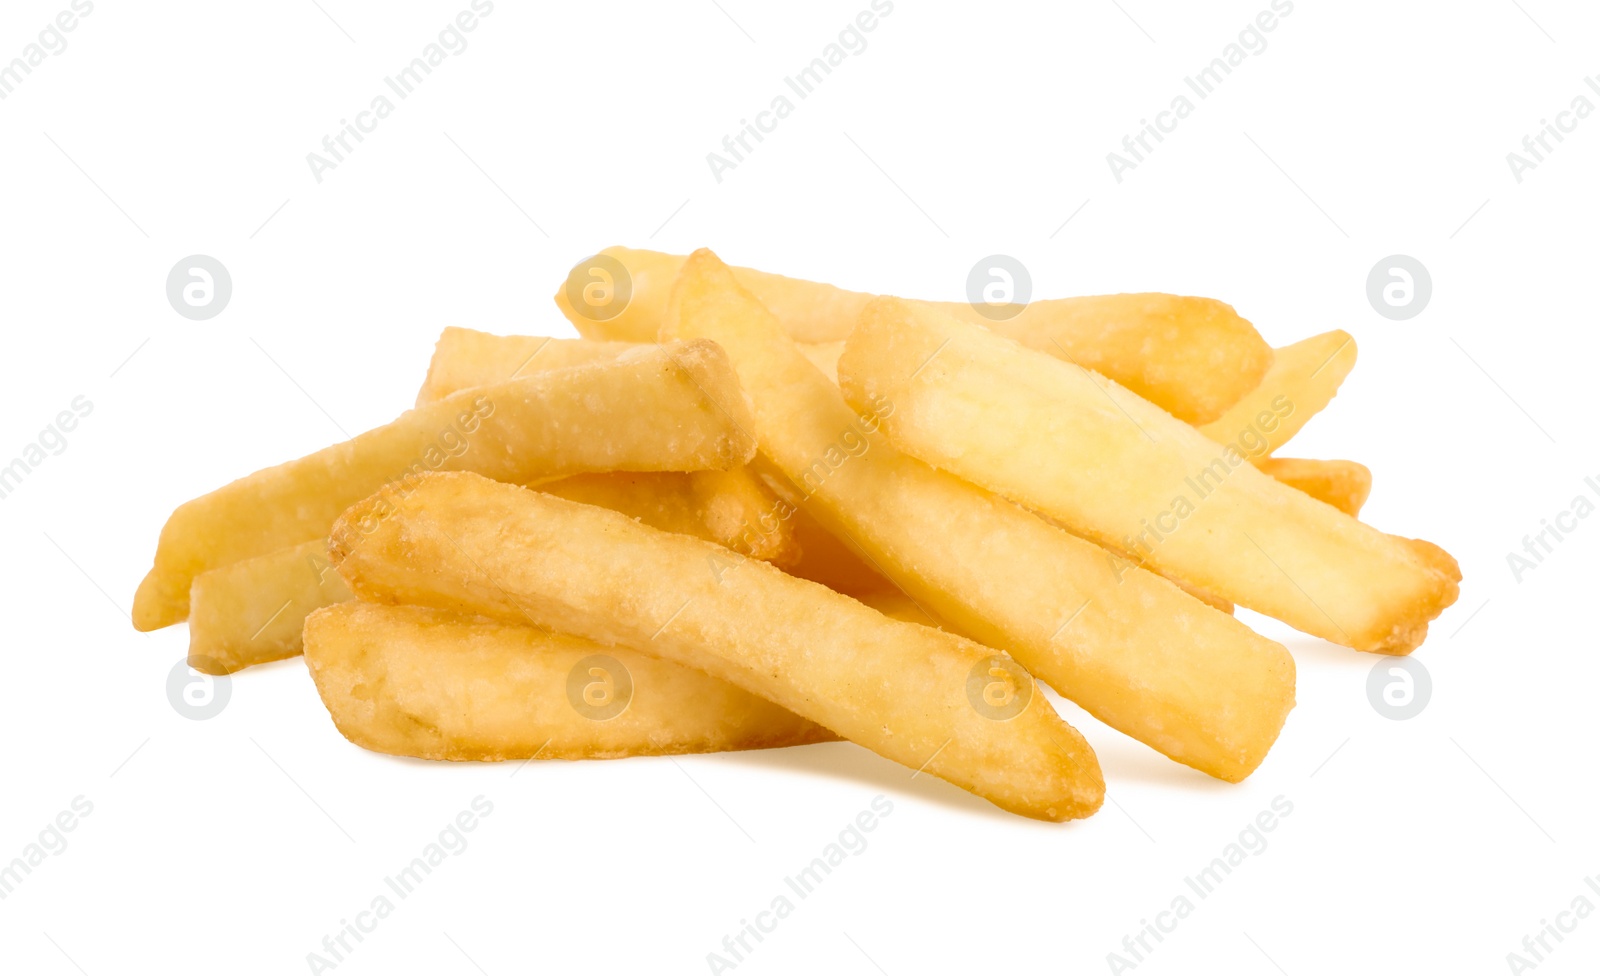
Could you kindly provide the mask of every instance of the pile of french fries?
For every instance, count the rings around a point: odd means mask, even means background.
[[[1159,294],[1060,299],[1000,310],[874,296],[725,265],[707,249],[685,257],[615,247],[576,267],[555,300],[583,338],[503,337],[449,327],[439,341],[415,407],[387,426],[247,477],[178,507],[166,524],[132,613],[140,631],[190,621],[190,666],[215,674],[302,654],[336,726],[352,743],[384,753],[444,760],[591,759],[789,746],[846,739],[1028,817],[1058,821],[1091,815],[1105,787],[1094,751],[1034,687],[1039,680],[1109,725],[1185,765],[1235,783],[1263,762],[1296,699],[1292,656],[1232,616],[1237,604],[1354,650],[1408,654],[1458,593],[1459,566],[1438,546],[1377,531],[1356,518],[1372,484],[1362,464],[1273,456],[1335,393],[1356,360],[1352,337],[1336,330],[1275,351],[1225,303]]]

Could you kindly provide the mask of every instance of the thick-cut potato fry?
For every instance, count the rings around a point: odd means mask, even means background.
[[[1042,680],[1105,722],[1187,765],[1232,782],[1256,769],[1275,739],[1294,700],[1294,662],[1285,649],[1153,574],[1115,561],[1104,549],[1059,529],[1017,505],[896,451],[875,429],[882,416],[860,417],[845,404],[838,389],[799,351],[777,322],[709,251],[699,251],[683,267],[663,330],[665,335],[712,337],[724,347],[751,396],[762,462],[786,474],[811,515],[870,554],[873,563],[918,603],[960,633],[1007,651]]]
[[[435,760],[600,759],[779,747],[835,740],[831,732],[732,685],[687,668],[632,651],[538,629],[411,606],[383,606],[353,601],[315,611],[305,622],[305,657],[320,695],[340,732],[353,743],[377,752]]]
[[[419,406],[471,387],[489,385],[530,373],[614,359],[626,352],[654,343],[571,339],[519,335],[501,336],[458,327],[447,327],[442,333],[430,363],[429,371],[417,400]],[[844,347],[843,339],[832,342],[801,345],[807,356],[832,378],[836,379],[835,364]]]
[[[976,679],[981,694],[997,652],[941,631],[890,619],[843,595],[701,540],[647,528],[622,515],[467,473],[430,473],[383,489],[342,516],[333,530],[331,556],[354,593],[368,601],[427,605],[547,628],[652,654],[732,683],[900,763],[945,779],[1013,812],[1050,821],[1087,816],[1103,801],[1103,781],[1093,753],[1078,733],[1059,718],[1042,695],[1033,694],[1019,713],[1001,720],[981,712],[969,690]],[[391,517],[372,523],[371,514],[388,511]]]
[[[1220,445],[1120,386],[927,307],[886,299],[867,309],[839,363],[842,390],[859,409],[887,403],[893,410],[879,409],[889,441],[918,458],[1048,514],[1081,535],[1117,547],[1202,589],[1336,643],[1368,651],[1406,654],[1422,642],[1430,621],[1457,598],[1459,572],[1440,571],[1409,541],[1384,534],[1263,474],[1246,461],[1249,445]]]
[[[1010,318],[989,318],[964,301],[930,303],[957,317],[1015,339],[1031,347],[1107,375],[1190,423],[1211,422],[1261,382],[1273,360],[1273,352],[1250,323],[1225,304],[1211,299],[1151,293],[1037,300],[1019,309]],[[614,247],[575,267],[556,294],[556,303],[581,334],[591,339],[654,341],[667,306],[669,288],[685,258],[656,252]],[[743,268],[734,268],[736,280],[759,300],[798,342],[829,343],[846,339],[872,295]],[[598,293],[584,291],[599,277],[613,277],[602,265],[615,260],[627,270],[632,292],[625,297],[612,281]]]
[[[318,608],[352,599],[352,594],[327,559],[327,539],[319,538],[213,569],[196,575],[190,594],[188,666],[205,673],[223,674],[301,654],[302,627],[307,614]]]
[[[327,559],[325,537],[210,570],[197,576],[190,592],[190,667],[217,675],[300,654],[303,621],[312,610],[353,598]],[[580,475],[541,485],[539,490],[618,511],[655,528],[705,539],[753,557],[784,565],[797,561],[800,549],[794,533],[794,507],[779,499],[745,467],[733,471],[613,473]]]
[[[1201,432],[1223,445],[1238,443],[1253,451],[1255,442],[1264,442],[1263,456],[1270,455],[1289,441],[1311,418],[1328,406],[1357,360],[1357,347],[1353,337],[1340,329],[1314,336],[1276,350],[1272,365],[1258,385],[1215,420],[1200,427]]]
[[[337,514],[383,484],[419,470],[472,470],[509,482],[610,470],[728,470],[744,464],[753,455],[748,408],[724,354],[712,342],[642,349],[610,362],[542,373],[490,387],[469,390],[402,415],[398,420],[303,458],[255,473],[178,507],[163,527],[152,570],[141,584],[134,600],[133,621],[139,631],[175,624],[187,615],[190,583],[201,572],[325,535]]]
[[[746,467],[727,471],[588,474],[537,485],[538,489],[564,498],[619,511],[657,529],[690,535],[718,543],[742,554],[787,568],[798,561],[802,550],[794,532],[793,506],[781,499]]]
[[[667,531],[678,531],[717,542],[743,553],[788,567],[800,551],[786,517],[789,509],[757,476],[743,468],[730,471],[607,473],[583,475],[539,486],[553,494],[621,511]],[[469,388],[496,384],[526,373],[613,360],[646,344],[553,339],[533,336],[498,336],[452,326],[444,330],[437,345],[418,403],[427,403]]]
[[[1255,462],[1257,468],[1274,479],[1297,489],[1318,500],[1329,504],[1352,517],[1357,517],[1372,489],[1372,475],[1367,467],[1354,461],[1287,458],[1263,458]]]
[[[634,343],[565,339],[537,336],[498,336],[459,327],[446,327],[441,334],[415,405],[419,407],[469,387],[495,384],[532,373],[613,360],[638,346]]]
[[[1217,596],[1196,585],[1162,572],[1156,567],[1134,558],[1128,553],[1112,549],[1107,549],[1117,558],[1161,576],[1171,582],[1194,598],[1223,613],[1231,615],[1236,610],[1232,602]]]

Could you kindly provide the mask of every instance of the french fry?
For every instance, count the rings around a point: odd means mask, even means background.
[[[1199,426],[1202,433],[1225,446],[1245,439],[1266,443],[1261,455],[1268,456],[1288,442],[1309,420],[1329,404],[1356,363],[1357,347],[1352,335],[1336,329],[1276,350],[1272,365],[1259,384],[1214,421]]]
[[[880,411],[889,441],[918,458],[1043,512],[1084,536],[1121,549],[1206,591],[1336,643],[1367,651],[1406,654],[1424,640],[1428,623],[1458,596],[1459,571],[1443,571],[1420,555],[1414,542],[1384,534],[1263,474],[1246,461],[1250,445],[1222,446],[1115,383],[923,306],[885,299],[866,310],[839,363],[842,390],[858,408],[892,402],[892,411]]]
[[[871,555],[872,563],[913,599],[956,631],[1009,653],[1042,680],[1101,720],[1187,765],[1228,781],[1240,781],[1258,766],[1275,739],[1294,700],[1294,662],[1285,649],[1151,573],[1115,562],[1105,550],[1056,527],[1016,505],[897,451],[876,431],[880,416],[859,416],[846,405],[839,390],[801,353],[780,325],[709,251],[698,251],[683,268],[663,330],[664,335],[711,337],[725,348],[751,397],[761,460],[786,476],[809,515]]]
[[[844,340],[832,342],[810,344],[800,343],[800,349],[813,364],[833,382],[837,385],[837,362],[844,350]]]
[[[613,360],[638,347],[635,343],[565,339],[537,336],[498,336],[459,327],[446,327],[441,333],[415,405],[421,407],[469,387],[495,384],[533,373]]]
[[[836,740],[829,731],[723,681],[637,652],[522,626],[411,606],[382,606],[354,601],[316,610],[305,622],[305,659],[319,693],[339,731],[354,744],[377,752],[435,760],[601,759],[769,748]]]
[[[256,473],[178,507],[163,528],[152,568],[135,594],[133,621],[139,631],[175,624],[188,614],[190,583],[204,571],[323,536],[339,513],[383,484],[418,470],[472,470],[510,482],[609,470],[728,470],[744,464],[753,454],[747,406],[724,354],[712,342],[642,349],[611,362],[541,373],[495,386],[469,390],[402,415],[398,420],[303,458]]]
[[[1337,509],[1353,518],[1357,516],[1371,492],[1372,478],[1370,470],[1357,462],[1345,460],[1322,460],[1287,458],[1262,458],[1255,462],[1257,468],[1271,477]]]
[[[799,560],[801,552],[792,517],[794,509],[765,486],[747,467],[726,471],[588,474],[539,485],[538,489],[560,497],[618,511],[663,531],[676,532],[715,542],[742,554],[788,568]]]
[[[325,537],[227,565],[198,575],[190,591],[189,666],[206,673],[221,674],[301,654],[303,622],[311,611],[353,598],[327,559]],[[539,486],[542,491],[618,511],[655,528],[706,539],[752,557],[786,565],[799,559],[799,545],[793,530],[793,507],[781,501],[744,467],[728,472],[618,472],[575,476]]]
[[[985,694],[986,669],[1005,663],[994,651],[931,628],[895,621],[843,595],[706,542],[649,528],[619,514],[465,473],[430,473],[383,489],[339,518],[332,535],[331,557],[353,592],[366,601],[432,606],[538,626],[644,652],[732,683],[904,765],[929,772],[1019,814],[1053,821],[1088,816],[1101,804],[1104,784],[1094,755],[1075,730],[1059,719],[1042,695],[1032,694],[1019,713],[1001,719],[981,713],[969,685]]]
[[[663,531],[678,531],[715,541],[744,554],[786,566],[793,562],[799,551],[787,518],[788,507],[749,470],[604,474],[577,476],[544,486],[541,490],[630,514]],[[613,360],[646,344],[555,339],[531,336],[498,336],[452,326],[444,330],[437,345],[418,403],[431,402],[473,387],[492,385],[531,372]]]
[[[352,594],[327,559],[327,539],[320,538],[228,564],[196,575],[190,594],[188,665],[210,675],[231,673],[256,665],[301,654],[303,622],[312,610],[352,599]]]
[[[1179,418],[1195,424],[1213,421],[1260,383],[1273,361],[1273,352],[1252,326],[1227,305],[1211,299],[1144,293],[1034,301],[1007,318],[990,318],[963,301],[930,303],[963,320],[992,329],[1036,349],[1103,373],[1160,405]],[[685,258],[656,252],[613,247],[574,268],[555,296],[556,303],[580,333],[591,339],[653,342],[666,309],[670,286]],[[795,340],[805,343],[831,343],[845,339],[873,295],[742,268],[733,268],[736,280],[771,312]],[[616,279],[613,262],[626,271],[627,293]]]
[[[471,387],[495,384],[534,372],[612,360],[627,352],[654,343],[552,338],[542,336],[496,335],[459,327],[446,327],[437,342],[428,373],[417,399],[419,406]],[[832,378],[836,379],[835,364],[844,347],[843,339],[832,342],[800,345],[807,356]]]
[[[895,619],[937,628],[940,623],[923,609],[911,598],[892,584],[885,581],[885,587],[849,595],[886,616]]]
[[[1281,465],[1273,465],[1268,457],[1256,462],[1258,468],[1289,484],[1354,516],[1370,491],[1370,472],[1353,462],[1297,461]],[[838,383],[838,362],[846,343],[840,342],[799,345],[807,358],[834,383]],[[1175,580],[1178,585],[1205,602],[1227,613],[1233,613],[1233,604],[1205,593],[1184,582]],[[1259,390],[1279,387],[1264,381]],[[1272,424],[1276,419],[1268,406],[1266,415]],[[1297,417],[1298,422],[1290,434],[1298,430],[1305,420]],[[1257,399],[1253,395],[1246,398],[1253,404]]]

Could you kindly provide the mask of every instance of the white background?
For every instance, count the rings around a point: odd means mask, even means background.
[[[704,159],[868,5],[860,2],[497,3],[453,56],[319,184],[305,158],[435,37],[468,1],[96,4],[67,41],[0,103],[0,294],[4,294],[0,459],[15,457],[79,394],[94,411],[0,506],[6,638],[0,669],[0,860],[10,860],[80,794],[94,811],[0,906],[0,969],[20,973],[292,973],[478,794],[494,804],[465,851],[438,870],[337,968],[337,973],[692,973],[880,793],[895,805],[869,840],[739,966],[737,973],[1110,972],[1107,957],[1280,794],[1294,807],[1268,841],[1137,967],[1143,973],[1506,973],[1508,953],[1574,900],[1596,873],[1594,568],[1600,520],[1588,520],[1519,584],[1505,560],[1600,474],[1594,434],[1597,116],[1517,183],[1504,157],[1577,95],[1600,66],[1600,11],[1554,0],[1397,3],[1299,0],[1254,55],[1119,185],[1104,158],[1267,6],[1266,1],[929,4],[900,0],[850,59],[719,185]],[[1069,826],[1028,822],[846,744],[752,754],[526,767],[429,764],[366,754],[337,735],[298,659],[236,675],[226,711],[202,723],[175,714],[163,687],[187,647],[184,627],[137,635],[125,615],[165,517],[180,501],[391,419],[410,403],[441,327],[571,335],[548,297],[577,259],[616,242],[680,252],[709,245],[730,261],[875,291],[957,300],[975,260],[999,251],[1022,259],[1040,296],[1158,289],[1227,299],[1277,346],[1334,327],[1356,334],[1361,362],[1335,402],[1283,454],[1361,459],[1376,475],[1368,522],[1448,547],[1466,571],[1462,594],[1418,653],[1435,685],[1428,709],[1405,723],[1379,717],[1363,690],[1374,659],[1246,617],[1293,650],[1300,701],[1266,764],[1236,787],[1183,768],[1062,705],[1098,750],[1109,788],[1102,813]],[[234,297],[219,318],[191,323],[166,304],[164,280],[180,257],[212,254],[232,271]],[[1369,268],[1400,252],[1432,270],[1432,303],[1410,322],[1381,319],[1364,296]],[[0,14],[0,60],[17,56],[67,1],[10,0]],[[1539,974],[1592,972],[1600,958],[1600,913],[1548,953]]]

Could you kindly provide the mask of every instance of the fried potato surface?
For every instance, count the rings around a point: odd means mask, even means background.
[[[323,536],[339,513],[383,484],[421,470],[473,470],[505,481],[524,481],[608,470],[730,470],[753,457],[746,402],[724,354],[711,342],[644,348],[611,362],[541,373],[495,386],[469,390],[402,415],[398,420],[300,459],[260,471],[180,506],[163,526],[152,569],[136,593],[132,617],[138,630],[153,630],[186,618],[192,581],[200,572]]]
[[[840,391],[803,355],[778,322],[710,251],[700,251],[683,267],[663,335],[712,337],[725,348],[751,397],[763,473],[769,466],[784,476],[809,515],[871,556],[871,565],[954,631],[1010,653],[1036,676],[1111,726],[1196,769],[1229,781],[1240,781],[1256,768],[1274,742],[1294,701],[1295,665],[1285,649],[1151,573],[1117,560],[1099,546],[1074,536],[1003,498],[897,451],[876,429],[899,406],[885,401],[861,416],[844,403]]]
[[[326,538],[319,538],[209,570],[196,576],[191,589],[188,666],[210,674],[232,673],[247,667],[301,654],[302,628],[307,615],[318,608],[352,599],[352,595],[327,558]]]
[[[1192,424],[1212,421],[1260,384],[1273,360],[1273,352],[1250,323],[1224,303],[1212,299],[1153,293],[1038,300],[1023,306],[974,306],[964,302],[930,302],[950,314],[1008,336],[1038,350],[1104,373]],[[685,257],[613,246],[574,268],[555,296],[557,304],[582,335],[594,339],[652,342],[665,313],[670,287]],[[736,279],[777,318],[792,338],[804,343],[833,343],[846,339],[873,295],[744,268],[733,268]],[[600,265],[615,261],[628,271],[630,295],[598,303],[585,299],[585,289],[596,275],[612,276]]]
[[[922,769],[1020,815],[1057,821],[1090,815],[1103,799],[1103,781],[1093,753],[1077,732],[1059,718],[1042,695],[1030,694],[1020,712],[1000,718],[980,712],[970,691],[975,673],[983,695],[985,670],[1005,662],[996,652],[942,631],[890,619],[855,600],[701,540],[654,530],[616,513],[465,473],[431,473],[381,490],[346,513],[334,526],[331,556],[354,593],[367,601],[426,605],[537,626],[647,653],[725,680],[913,769]]]
[[[353,601],[317,610],[305,621],[305,658],[317,689],[341,734],[355,744],[377,752],[435,760],[601,759],[781,747],[838,739],[831,732],[732,685],[687,668],[631,651],[561,634],[428,608],[378,605]]]
[[[1339,329],[1315,336],[1276,350],[1272,365],[1258,386],[1233,404],[1218,419],[1200,426],[1200,431],[1221,444],[1231,444],[1243,438],[1264,441],[1263,455],[1271,455],[1300,431],[1309,420],[1328,406],[1357,361],[1357,346],[1352,336]]]
[[[1208,592],[1334,642],[1370,652],[1407,653],[1423,641],[1429,622],[1457,598],[1459,575],[1443,572],[1419,557],[1411,541],[1386,535],[1258,471],[1248,460],[1250,444],[1219,444],[1115,383],[928,308],[886,299],[868,309],[839,362],[842,390],[858,408],[889,403],[882,422],[891,442],[928,463],[1049,514],[1076,533],[1118,548]]]
[[[441,333],[416,403],[419,407],[469,387],[497,384],[532,373],[613,360],[638,347],[635,343],[566,339],[537,336],[499,336],[460,327],[447,327]]]
[[[1257,468],[1271,477],[1337,509],[1353,518],[1357,516],[1370,495],[1373,477],[1367,467],[1357,462],[1345,460],[1324,460],[1289,458],[1264,458],[1256,461]]]
[[[581,475],[535,486],[540,490],[564,498],[621,512],[655,528],[688,535],[718,543],[738,553],[788,568],[799,560],[801,553],[794,522],[794,507],[777,496],[747,467],[730,471],[666,472],[629,473],[617,472]]]
[[[201,573],[191,588],[189,665],[197,670],[219,674],[301,654],[303,621],[312,610],[353,598],[327,559],[327,541],[324,537]],[[576,476],[541,485],[542,491],[618,511],[655,528],[706,539],[752,557],[784,565],[799,559],[799,544],[794,533],[794,509],[771,492],[745,467],[729,472],[615,472]]]

